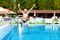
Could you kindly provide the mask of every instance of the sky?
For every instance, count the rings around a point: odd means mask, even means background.
[[[13,1],[16,2],[16,0]]]

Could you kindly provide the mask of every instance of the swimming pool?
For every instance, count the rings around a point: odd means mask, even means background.
[[[29,29],[27,26],[28,25],[23,25],[22,29],[21,27],[17,27],[17,26],[12,29],[2,40],[60,40],[60,23],[59,25],[57,24],[52,24],[54,25],[48,24],[44,25],[31,25]],[[57,30],[56,28],[57,25]],[[54,26],[54,30],[53,28]]]

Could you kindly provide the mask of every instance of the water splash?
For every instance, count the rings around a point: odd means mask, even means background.
[[[18,24],[19,35],[20,39],[21,40],[22,40],[22,29],[21,24]]]
[[[45,29],[48,30],[54,30],[52,31],[57,30],[58,30],[59,27],[58,24],[47,24],[46,26],[45,24]]]
[[[54,30],[58,30],[58,24],[52,24],[53,31]]]

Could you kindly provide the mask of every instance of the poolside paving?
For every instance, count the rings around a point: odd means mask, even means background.
[[[10,21],[2,21],[4,22],[0,22],[0,24],[10,24]]]

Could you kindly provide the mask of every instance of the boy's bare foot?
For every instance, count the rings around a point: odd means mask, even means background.
[[[30,24],[26,24],[28,25],[29,28],[30,26]]]
[[[28,26],[29,27],[30,27],[30,23],[29,25],[26,21],[26,23]]]

